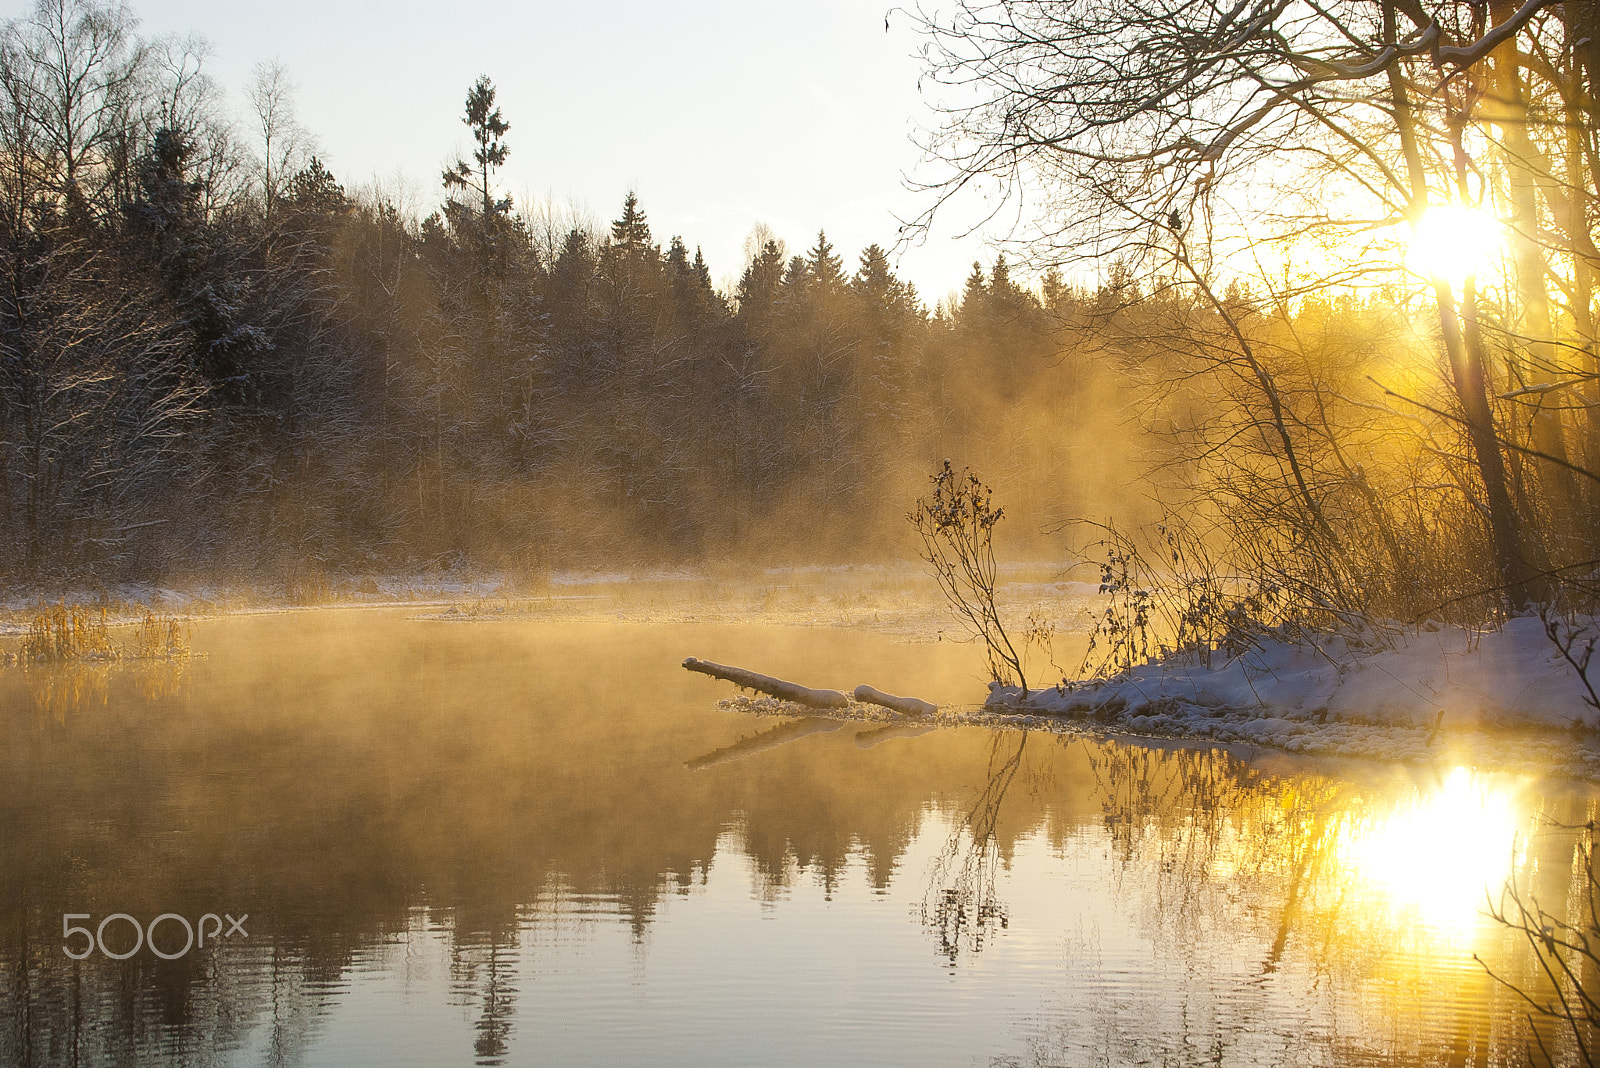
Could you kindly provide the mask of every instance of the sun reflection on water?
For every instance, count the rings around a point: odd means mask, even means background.
[[[1352,831],[1348,854],[1354,876],[1377,886],[1398,909],[1412,913],[1428,926],[1455,935],[1466,935],[1484,919],[1487,895],[1497,895],[1511,869],[1519,822],[1512,790],[1470,769],[1457,766],[1434,792],[1420,794],[1388,815],[1361,820]]]

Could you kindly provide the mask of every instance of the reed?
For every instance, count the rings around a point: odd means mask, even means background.
[[[93,608],[61,602],[54,605],[43,604],[35,611],[15,657],[0,658],[0,664],[41,665],[87,662],[110,662],[124,659],[143,660],[187,660],[192,654],[188,627],[175,617],[158,615],[147,608],[134,627],[130,642],[120,643],[113,640],[105,606]]]
[[[136,625],[128,655],[139,660],[174,660],[187,659],[192,655],[189,629],[174,616],[159,616],[148,610],[141,621]]]
[[[45,605],[34,615],[22,644],[19,659],[24,662],[56,663],[79,660],[114,660],[119,654],[111,640],[104,607],[96,611],[76,605],[69,606],[62,602],[53,606]]]

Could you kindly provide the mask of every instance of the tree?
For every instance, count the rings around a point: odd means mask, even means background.
[[[105,186],[107,155],[114,147],[142,75],[146,51],[132,32],[135,20],[125,4],[99,4],[92,0],[39,0],[30,16],[6,23],[4,34],[7,104],[18,111],[37,136],[40,155],[49,161],[51,192],[61,204],[96,204]]]
[[[779,241],[768,236],[755,250],[750,250],[747,264],[736,289],[736,302],[739,316],[747,325],[747,329],[753,333],[761,333],[773,313],[784,271],[785,249]]]
[[[284,67],[275,61],[257,63],[245,93],[256,118],[256,129],[262,153],[260,178],[265,220],[270,227],[278,203],[291,176],[297,175],[309,162],[315,162],[310,137],[296,119],[292,85]]]
[[[639,207],[636,193],[630,190],[625,197],[622,215],[612,223],[611,236],[613,245],[621,251],[625,259],[632,261],[648,256],[654,247],[651,243],[651,234],[646,215]]]
[[[456,164],[442,173],[445,188],[471,189],[481,200],[481,218],[485,221],[510,213],[511,198],[495,198],[492,182],[494,171],[503,165],[509,154],[509,147],[501,140],[510,128],[495,105],[496,92],[489,78],[485,75],[479,78],[467,95],[463,121],[471,130],[476,147],[473,152],[474,165],[458,160]]]
[[[1257,324],[1291,322],[1298,305],[1315,294],[1385,287],[1397,302],[1431,302],[1440,369],[1431,379],[1381,369],[1382,391],[1355,400],[1404,410],[1418,448],[1449,454],[1437,476],[1458,486],[1461,523],[1480,526],[1496,586],[1513,607],[1541,595],[1540,572],[1593,554],[1600,476],[1571,460],[1565,437],[1595,428],[1587,405],[1552,405],[1551,392],[1588,389],[1594,373],[1592,223],[1599,158],[1593,119],[1593,45],[1578,32],[1592,5],[1343,0],[1329,4],[1196,5],[1176,0],[961,3],[949,19],[925,18],[935,80],[961,86],[967,103],[949,107],[928,145],[950,169],[932,182],[932,212],[965,188],[986,184],[1037,219],[1029,249],[1040,262],[1078,265],[1113,252],[1161,299],[1193,303],[1184,340],[1190,369],[1237,387],[1252,437],[1270,443],[1287,535],[1315,548],[1334,572],[1359,577],[1349,547],[1371,541],[1356,502],[1375,473],[1344,460],[1349,427],[1330,419],[1327,391],[1288,389],[1284,357],[1304,368],[1307,355],[1291,335],[1264,342]],[[1441,203],[1491,209],[1509,230],[1515,263],[1508,282],[1407,269],[1403,248]],[[1397,485],[1408,448],[1386,456]]]
[[[829,294],[835,294],[844,287],[845,281],[842,259],[835,254],[833,246],[826,238],[825,231],[819,230],[816,244],[808,253],[806,263],[807,273],[811,282],[823,292]]]
[[[452,420],[437,427],[435,455],[441,502],[445,491],[444,440],[454,440],[454,450],[479,469],[473,481],[498,475],[509,455],[499,450],[483,448],[483,441],[503,442],[512,424],[526,425],[519,412],[526,389],[530,342],[516,309],[517,275],[533,268],[526,234],[511,215],[512,198],[495,196],[494,174],[510,154],[503,138],[510,128],[495,103],[496,92],[488,76],[480,76],[466,97],[462,122],[470,128],[475,146],[471,163],[459,160],[442,174],[445,189],[470,192],[471,200],[450,199],[444,205],[442,222],[435,216],[423,226],[423,249],[438,296],[437,342],[430,354],[437,397],[436,424],[445,395],[451,397]],[[455,486],[466,496],[465,508],[470,511],[474,485]]]

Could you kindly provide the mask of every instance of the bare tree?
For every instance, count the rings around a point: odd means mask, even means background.
[[[132,31],[136,21],[126,6],[82,0],[40,0],[31,15],[5,25],[6,51],[18,66],[6,76],[9,105],[22,112],[37,132],[39,148],[48,163],[54,193],[63,202],[95,203],[104,183],[106,155],[115,143],[140,78],[147,53]]]
[[[289,179],[306,165],[315,149],[312,137],[298,121],[294,98],[295,88],[285,68],[277,60],[257,63],[246,92],[255,120],[254,131],[258,139],[261,153],[261,188],[266,221],[270,227],[276,206]]]
[[[1583,5],[1346,0],[1336,3],[1024,0],[960,3],[949,18],[923,15],[932,78],[945,96],[927,147],[947,169],[931,176],[929,217],[952,197],[978,185],[1034,222],[1020,236],[1038,260],[1093,266],[1113,254],[1157,292],[1197,302],[1218,336],[1192,348],[1212,370],[1251,384],[1251,430],[1271,441],[1292,531],[1316,541],[1332,559],[1374,531],[1338,530],[1335,497],[1363,497],[1375,474],[1350,461],[1344,428],[1326,418],[1326,394],[1313,391],[1298,405],[1248,326],[1276,305],[1291,314],[1311,296],[1383,288],[1405,302],[1425,293],[1433,308],[1440,361],[1435,379],[1387,374],[1387,397],[1357,399],[1409,408],[1417,450],[1444,445],[1463,503],[1482,525],[1497,584],[1513,606],[1541,596],[1541,570],[1591,543],[1600,476],[1574,459],[1565,439],[1575,430],[1593,436],[1589,406],[1550,404],[1551,392],[1591,389],[1595,374],[1591,237],[1595,183],[1591,43],[1580,36]],[[1513,231],[1511,282],[1406,269],[1404,243],[1441,203],[1489,209]]]

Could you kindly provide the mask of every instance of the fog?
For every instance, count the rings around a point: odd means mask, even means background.
[[[1258,1047],[1332,1051],[1384,1037],[1431,1059],[1463,1040],[1516,1049],[1520,1010],[1465,956],[1464,944],[1516,969],[1531,967],[1486,920],[1418,913],[1360,872],[1352,842],[1398,821],[1439,791],[1433,773],[1284,757],[1248,761],[1215,749],[1154,748],[1113,739],[965,728],[916,733],[903,724],[758,718],[716,705],[733,687],[677,667],[689,652],[834,685],[860,680],[958,703],[984,675],[978,649],[851,628],[631,621],[420,618],[412,608],[237,614],[195,623],[189,660],[80,664],[82,685],[42,687],[42,671],[0,673],[0,902],[0,1053],[8,1062],[387,1063],[425,1047],[436,1062],[537,1063],[631,1042],[688,1059],[708,1040],[751,1050],[818,1013],[792,1055],[852,1042],[857,1063],[904,1063],[905,1049],[1114,1048],[1116,1042],[1228,1042],[1248,1059]],[[247,916],[248,937],[170,960],[63,957],[62,914],[197,915]],[[1531,816],[1577,825],[1594,804],[1583,789],[1485,781],[1535,833],[1517,863],[1537,891],[1559,896],[1573,875],[1572,834]],[[1303,1021],[1292,1033],[1251,1023],[1264,1014]],[[1412,993],[1396,1002],[1372,994],[1397,982]],[[1480,850],[1505,863],[1508,843],[1494,840]],[[106,946],[119,952],[128,933],[106,928]],[[819,1008],[839,1001],[843,1032]],[[1197,997],[1211,1008],[1200,1018],[1182,1010]]]

